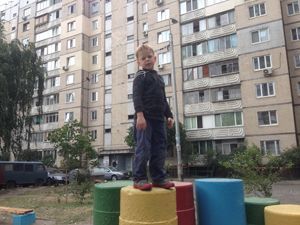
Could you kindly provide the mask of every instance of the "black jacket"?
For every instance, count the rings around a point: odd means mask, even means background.
[[[135,78],[133,82],[133,100],[134,104],[135,112],[143,112],[145,119],[165,120],[163,119],[169,117],[173,118],[169,105],[166,99],[165,90],[165,86],[162,77],[158,75],[158,73],[154,70],[139,70],[136,74]]]

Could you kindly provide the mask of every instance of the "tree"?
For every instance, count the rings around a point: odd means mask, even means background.
[[[35,48],[32,44],[25,46],[21,44],[18,40],[14,40],[10,43],[6,43],[4,39],[3,26],[2,22],[0,20],[0,158],[8,160],[11,151],[17,159],[19,155],[21,155],[24,149],[30,149],[30,143],[32,128],[32,122],[31,111],[34,93],[37,97],[39,107],[42,107],[42,98],[44,78],[44,68],[41,59],[37,56]],[[38,83],[38,89],[35,94],[35,87]]]
[[[96,154],[95,150],[91,147],[91,138],[88,132],[83,130],[84,128],[81,123],[75,120],[64,125],[64,126],[53,131],[49,135],[49,139],[50,141],[58,151],[58,154],[63,157],[64,166],[68,169],[78,168],[79,167],[83,167],[84,163],[82,162],[85,156],[86,160],[95,158]]]

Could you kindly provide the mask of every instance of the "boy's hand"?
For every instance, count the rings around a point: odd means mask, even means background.
[[[173,127],[174,121],[174,119],[169,117],[167,120],[167,126],[169,129]]]
[[[137,113],[137,117],[136,128],[139,129],[143,130],[146,129],[147,125],[146,121],[144,117],[144,114],[142,112],[138,112],[140,113]]]

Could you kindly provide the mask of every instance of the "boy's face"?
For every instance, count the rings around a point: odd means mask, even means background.
[[[156,61],[156,58],[152,51],[149,49],[148,49],[144,51],[139,53],[137,60],[138,65],[144,69],[151,70],[152,70]]]

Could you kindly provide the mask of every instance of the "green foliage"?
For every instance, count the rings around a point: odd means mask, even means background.
[[[10,43],[5,43],[3,32],[3,27],[0,21],[0,150],[2,157],[8,158],[7,157],[11,151],[17,159],[24,149],[24,143],[27,143],[27,150],[29,150],[30,134],[32,129],[31,110],[33,99],[35,84],[37,80],[39,84],[37,93],[41,108],[42,102],[42,97],[44,78],[44,69],[33,45],[23,46],[18,40],[14,40]]]
[[[63,158],[63,165],[69,170],[74,168],[83,167],[83,158],[85,157],[87,162],[90,158],[91,159],[96,157],[96,151],[92,148],[91,143],[91,138],[88,132],[84,131],[84,127],[76,119],[66,124],[62,127],[55,130],[49,134],[49,139],[50,141],[58,151],[58,152]]]
[[[76,175],[75,179],[70,184],[70,188],[71,192],[77,201],[81,204],[83,204],[84,200],[86,199],[86,195],[91,193],[91,190],[93,186],[93,183],[89,173],[87,172],[78,172]]]
[[[268,159],[265,159],[265,157],[270,158],[270,156],[263,156],[260,150],[256,146],[246,147],[246,146],[227,156],[220,160],[220,165],[229,170],[232,177],[237,178],[243,179],[245,184],[245,188],[247,192],[265,196],[269,198],[272,194],[272,185],[279,180],[279,169],[273,166],[272,162],[263,163],[263,159],[269,161]]]
[[[136,144],[134,138],[134,128],[133,126],[129,128],[128,128],[127,132],[127,136],[125,137],[124,141],[130,148],[134,149]]]
[[[53,167],[55,163],[55,158],[54,160],[53,156],[49,155],[45,156],[44,156],[42,160],[42,162],[45,166],[49,167]]]
[[[271,163],[272,162],[274,166],[279,167],[285,169],[296,168],[300,168],[300,147],[293,147],[281,153],[280,157],[275,157],[271,159]]]

